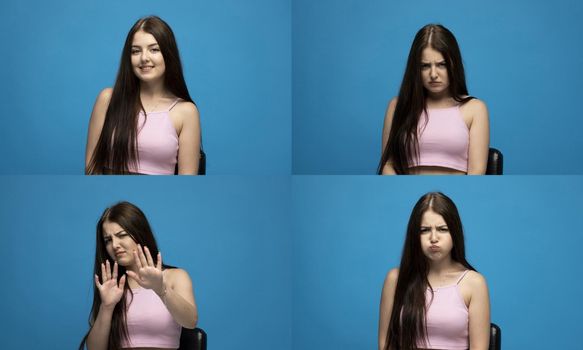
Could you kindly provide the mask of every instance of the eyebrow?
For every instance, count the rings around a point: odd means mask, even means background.
[[[123,229],[119,231],[112,234],[113,235],[118,236],[120,233],[125,232],[125,229]],[[102,237],[105,238],[110,236],[112,236],[106,233],[104,233],[106,234]]]
[[[152,43],[154,44],[150,44],[146,47],[159,46],[159,44],[157,43]],[[132,48],[141,48],[141,46],[137,45],[132,45]]]
[[[421,61],[422,64],[429,64],[433,62],[425,61]],[[443,61],[438,61],[435,63],[446,63],[446,60],[441,60]]]

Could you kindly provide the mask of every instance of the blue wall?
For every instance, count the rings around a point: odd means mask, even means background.
[[[580,154],[583,147],[580,131],[583,127],[579,104],[583,71],[583,46],[576,26],[583,14],[583,3],[574,0],[542,1],[517,0],[508,2],[455,0],[446,2],[394,0],[390,1],[326,0],[292,0],[293,102],[293,174],[374,174],[380,157],[381,135],[385,110],[389,100],[398,93],[411,43],[416,32],[427,23],[441,22],[456,35],[462,51],[470,93],[486,102],[489,108],[491,123],[491,145],[501,150],[505,157],[505,172],[509,174],[583,174],[583,162]]]
[[[79,1],[9,1],[3,3],[0,19],[0,36],[5,49],[2,55],[2,82],[0,89],[3,116],[0,134],[0,174],[82,174],[88,122],[93,105],[100,90],[114,84],[124,40],[129,29],[139,17],[155,13],[167,21],[175,33],[182,58],[185,76],[191,95],[199,107],[203,132],[203,143],[208,156],[208,174],[291,174],[291,0],[251,0],[243,2],[234,0],[202,1],[120,1],[108,0],[95,2]]]
[[[503,349],[573,349],[579,342],[581,330],[579,296],[583,295],[583,283],[580,277],[580,260],[583,237],[580,221],[583,210],[583,182],[581,177],[544,177],[463,178],[419,177],[398,178],[358,177],[293,177],[293,201],[294,225],[292,265],[293,273],[293,349],[376,349],[379,305],[382,283],[388,270],[398,266],[408,219],[415,202],[426,192],[440,190],[452,198],[458,207],[466,233],[467,260],[487,278],[490,292],[492,320],[502,328]]]
[[[244,180],[230,177],[209,177],[195,181],[187,181],[183,178],[119,178],[5,176],[0,178],[0,217],[2,236],[0,255],[4,264],[0,302],[2,313],[2,349],[36,349],[41,343],[45,349],[75,349],[88,328],[88,317],[92,300],[92,275],[95,239],[95,225],[104,208],[122,199],[131,201],[144,211],[154,230],[165,262],[186,269],[193,280],[199,313],[199,325],[208,333],[210,349],[237,349],[252,340],[254,349],[291,349],[291,266],[289,210],[289,199],[290,181],[286,178],[256,178]]]

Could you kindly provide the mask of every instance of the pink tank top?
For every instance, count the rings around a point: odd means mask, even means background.
[[[166,110],[161,111],[149,112],[145,117],[142,111],[139,113],[138,122],[138,133],[137,137],[139,161],[137,169],[129,167],[131,172],[150,175],[173,175],[177,161],[178,149],[178,136],[169,116],[169,112],[177,103],[180,99],[176,99]]]
[[[418,163],[414,161],[414,166],[439,166],[467,172],[468,168],[469,134],[469,130],[462,117],[459,105],[454,107],[439,109],[428,109],[428,118],[426,118],[424,111],[420,119],[418,129],[419,153],[419,159]]]
[[[172,316],[158,295],[150,289],[137,288],[132,290],[133,294],[133,301],[130,294],[126,292],[126,300],[129,305],[126,314],[126,318],[129,337],[129,341],[121,343],[122,348],[141,347],[149,347],[177,349],[179,345],[182,326],[175,322]]]
[[[459,283],[470,270],[467,270],[463,272],[454,285],[446,286],[433,289],[433,300],[431,300],[431,290],[429,287],[426,293],[427,310],[426,315],[427,339],[428,344],[418,344],[418,347],[424,347],[428,349],[440,349],[463,350],[469,349],[469,316],[468,309],[459,290]]]

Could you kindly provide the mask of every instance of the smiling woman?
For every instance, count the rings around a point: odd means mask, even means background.
[[[162,257],[149,224],[143,212],[133,204],[126,202],[120,202],[105,210],[97,223],[96,234],[96,249],[94,269],[94,298],[90,318],[90,329],[78,347],[82,350],[86,344],[88,350],[144,348],[153,349],[178,349],[182,327],[195,328],[198,316],[191,280],[186,271],[163,264]]]
[[[85,163],[86,174],[147,174],[151,175],[194,174],[199,173],[201,137],[199,114],[196,106],[190,96],[184,78],[178,48],[171,28],[160,17],[150,16],[138,20],[128,33],[122,53],[120,67],[114,87],[105,89],[99,94],[91,115],[87,141]]]

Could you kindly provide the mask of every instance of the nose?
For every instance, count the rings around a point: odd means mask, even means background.
[[[433,243],[437,243],[439,241],[437,232],[436,228],[432,228],[431,231],[430,237],[430,242]]]
[[[430,77],[432,80],[436,80],[437,78],[437,70],[436,66],[432,64],[431,66],[430,73]]]
[[[115,251],[119,246],[119,239],[116,237],[114,236],[111,238],[112,242],[112,246]]]
[[[147,62],[149,60],[148,51],[149,50],[143,50],[141,54],[140,58],[142,62]]]

